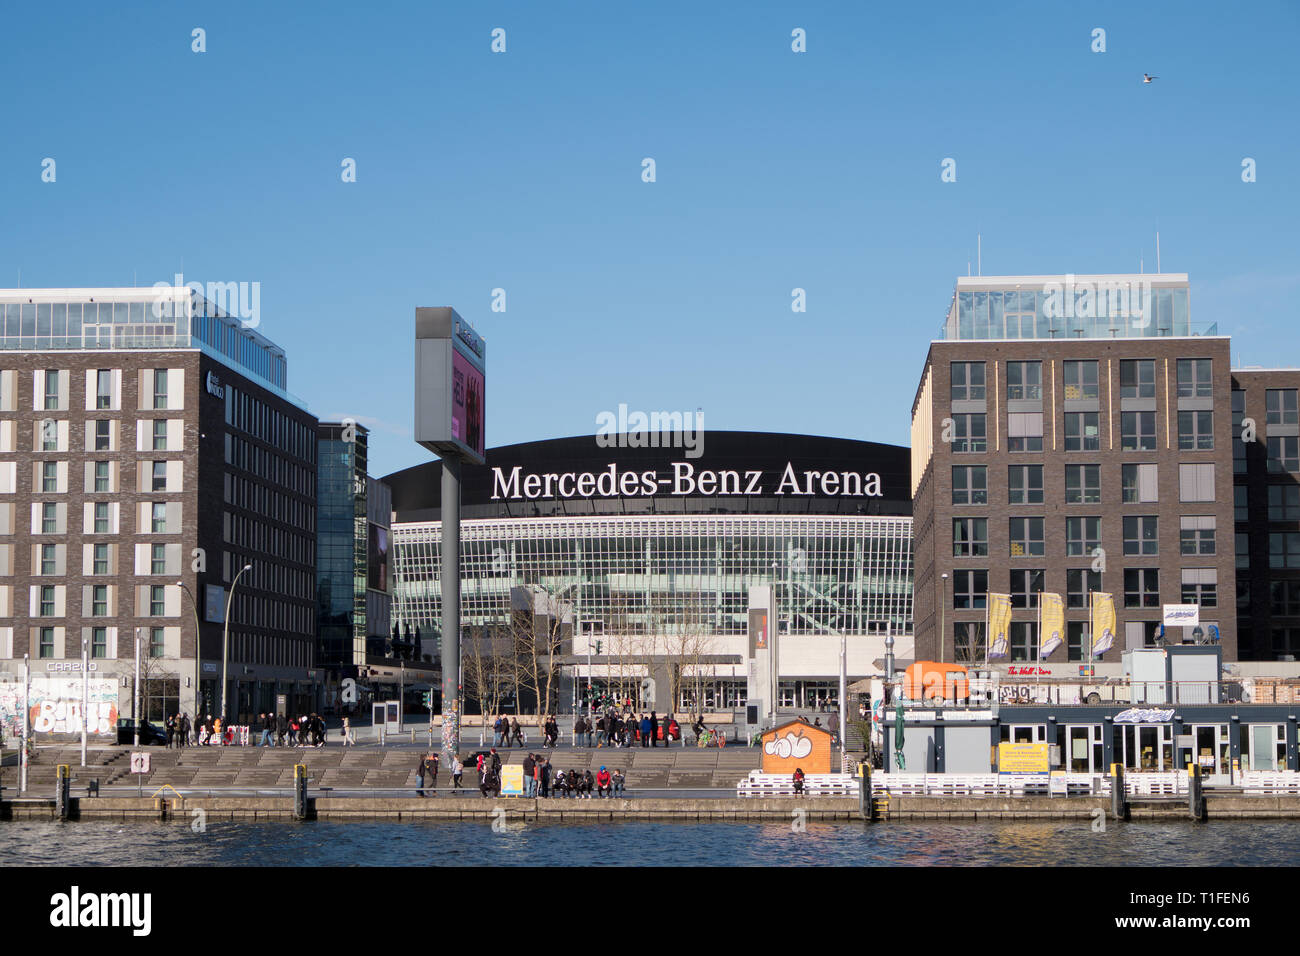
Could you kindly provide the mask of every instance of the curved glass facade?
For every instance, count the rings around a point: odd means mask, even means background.
[[[697,633],[725,636],[746,634],[749,587],[776,584],[780,598],[783,634],[802,635],[911,634],[912,586],[911,518],[900,517],[828,517],[663,515],[655,516],[473,520],[462,521],[462,618],[465,628],[506,624],[509,620],[511,587],[539,586],[571,606],[586,633],[668,633],[688,627]],[[394,619],[440,637],[440,521],[394,524],[395,568]]]

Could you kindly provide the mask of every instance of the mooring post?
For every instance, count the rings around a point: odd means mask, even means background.
[[[1201,768],[1197,762],[1192,762],[1187,765],[1189,811],[1192,819],[1198,822],[1204,822],[1206,818],[1206,805],[1203,790],[1203,779],[1201,773]]]
[[[294,766],[294,798],[293,819],[301,821],[307,819],[307,768],[302,763]]]
[[[1124,769],[1122,765],[1114,762],[1111,766],[1111,796],[1112,814],[1115,820],[1127,820],[1129,815],[1124,776]]]
[[[874,822],[874,805],[872,799],[871,768],[867,761],[863,760],[859,767],[859,781],[860,813],[863,819],[869,822]]]
[[[56,803],[56,812],[60,821],[66,821],[69,815],[70,779],[70,764],[59,764],[56,769],[56,791],[55,795]]]

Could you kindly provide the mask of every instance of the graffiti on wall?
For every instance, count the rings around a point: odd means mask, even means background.
[[[80,733],[82,724],[81,711],[83,687],[82,679],[77,677],[32,677],[28,699],[30,726],[35,734],[67,734]],[[115,679],[91,678],[88,682],[88,734],[107,735],[114,733],[118,716],[117,700],[118,688]],[[7,737],[21,735],[24,688],[21,681],[0,682],[0,719]]]

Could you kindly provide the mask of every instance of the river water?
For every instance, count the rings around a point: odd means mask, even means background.
[[[366,823],[214,823],[195,833],[190,824],[83,822],[65,824],[21,821],[0,824],[0,863],[8,865],[109,866],[324,866],[371,865],[454,866],[719,865],[756,866],[787,865],[924,866],[934,865],[1205,866],[1265,866],[1300,856],[1300,822],[1107,823],[1105,832],[1094,832],[1090,820],[1079,821],[907,824],[811,823],[797,833],[793,825],[704,823],[507,824],[499,833],[488,822]]]

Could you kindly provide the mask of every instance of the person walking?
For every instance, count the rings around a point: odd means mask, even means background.
[[[659,727],[659,722],[654,711],[652,711],[650,717],[650,746],[653,748],[657,746]]]
[[[416,792],[417,796],[423,798],[425,795],[424,791],[426,774],[426,755],[421,755],[417,769],[417,780],[418,782]]]
[[[437,753],[432,751],[427,754],[425,762],[428,779],[428,786],[431,796],[436,797],[437,781],[440,759]]]
[[[642,714],[639,724],[639,730],[642,748],[649,747],[650,734],[651,730],[651,723],[649,717],[644,714]]]
[[[522,747],[525,742],[523,738],[521,726],[516,715],[511,722],[511,732],[512,740],[516,742]]]
[[[350,724],[350,717],[344,715],[342,723],[343,746],[351,746],[355,745],[355,741]]]
[[[549,758],[541,759],[538,771],[540,792],[541,797],[546,798],[550,798],[550,786],[551,768]]]
[[[272,746],[272,733],[274,726],[274,721],[272,715],[268,713],[258,715],[262,726],[262,735],[260,745],[264,747]]]
[[[573,746],[576,747],[582,746],[585,723],[580,715],[575,718],[573,730]]]
[[[458,793],[461,787],[464,768],[463,763],[459,754],[452,755],[451,769],[453,786],[453,792]]]
[[[285,715],[282,713],[277,715],[276,720],[276,724],[277,746],[283,747],[286,746],[286,737],[288,730],[288,721]]]
[[[176,715],[168,717],[165,725],[167,742],[166,745],[167,749],[172,749],[176,733]]]

